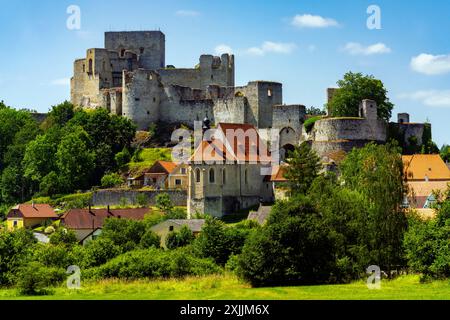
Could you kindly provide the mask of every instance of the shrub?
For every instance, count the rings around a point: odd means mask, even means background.
[[[127,148],[124,148],[123,150],[115,155],[115,161],[117,165],[119,168],[125,166],[131,159],[131,155]]]
[[[123,178],[118,174],[116,173],[108,173],[103,176],[101,180],[101,186],[105,188],[109,188],[117,186],[123,184],[124,182]]]
[[[320,116],[316,116],[308,119],[304,122],[305,131],[309,133],[313,129],[315,122],[323,118]]]
[[[17,279],[16,284],[21,294],[28,295],[44,295],[50,293],[49,288],[59,285],[64,279],[66,275],[64,269],[54,268],[50,268],[45,266],[38,262],[30,262],[20,268],[17,275]]]
[[[92,267],[99,266],[114,258],[122,253],[122,251],[120,247],[114,244],[113,240],[106,238],[100,238],[95,240],[91,241],[85,246],[84,251],[84,255],[83,259],[80,264],[86,267]]]
[[[115,245],[121,248],[122,252],[130,251],[136,248],[140,243],[142,238],[146,231],[146,224],[141,221],[127,219],[109,218],[111,219],[106,219],[103,228],[102,233],[99,238],[102,239],[108,239],[112,241]]]
[[[149,202],[148,198],[147,197],[144,193],[140,193],[136,196],[136,200],[137,204],[141,207],[145,207],[148,206]]]
[[[169,249],[175,249],[181,247],[187,246],[193,242],[195,238],[192,232],[187,226],[183,226],[178,232],[172,232],[167,236],[166,241],[166,247]]]
[[[169,195],[166,193],[161,193],[156,196],[156,207],[160,210],[167,214],[173,209],[173,205]]]
[[[143,250],[137,250],[125,253],[111,260],[94,271],[94,277],[107,278],[138,279],[137,278],[181,277],[188,275],[204,275],[218,273],[222,270],[210,260],[198,258],[192,255],[188,249],[181,249],[170,251],[164,251],[154,248]]]
[[[34,252],[34,260],[37,261],[46,267],[53,267],[66,269],[69,266],[75,264],[75,259],[73,255],[71,250],[67,248],[65,244],[49,245],[40,244]]]
[[[69,246],[77,244],[78,242],[74,231],[72,230],[67,229],[63,228],[58,228],[50,237],[50,243],[56,245],[61,244],[65,245],[69,245]]]
[[[150,247],[160,248],[161,239],[157,234],[150,230],[147,230],[142,237],[140,242],[140,246],[143,248],[152,248]]]
[[[169,210],[166,214],[165,218],[168,219],[187,219],[187,213],[186,209],[177,207],[179,208],[173,208]]]
[[[51,234],[55,232],[55,228],[53,226],[49,226],[45,228],[44,233],[47,234]]]
[[[14,277],[20,266],[30,261],[35,246],[37,242],[37,240],[29,230],[21,229],[12,232],[0,231],[0,285],[9,285],[14,281]]]

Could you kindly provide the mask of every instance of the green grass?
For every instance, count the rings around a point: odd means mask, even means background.
[[[140,152],[140,157],[142,161],[138,162],[131,161],[128,165],[128,169],[134,174],[138,174],[144,170],[150,168],[155,162],[159,160],[164,161],[171,161],[171,155],[172,149],[168,148],[145,148]]]
[[[369,290],[363,280],[351,284],[341,285],[308,286],[298,287],[254,288],[240,281],[234,275],[217,275],[202,277],[190,277],[183,280],[142,280],[130,282],[118,280],[106,280],[98,282],[82,283],[82,288],[78,290],[70,290],[62,288],[55,289],[54,294],[49,296],[29,297],[20,296],[15,289],[6,289],[0,290],[0,299],[73,300],[191,300],[317,300],[377,300],[450,299],[450,281],[437,281],[421,284],[419,275],[402,276],[392,281],[382,280],[381,290]]]

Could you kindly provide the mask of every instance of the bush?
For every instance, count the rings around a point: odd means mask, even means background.
[[[187,213],[186,209],[182,208],[171,208],[166,214],[165,218],[168,219],[187,219]]]
[[[193,242],[195,238],[192,232],[187,226],[183,226],[178,232],[172,232],[167,236],[166,241],[166,247],[169,249],[175,249],[181,247],[187,246]]]
[[[110,218],[105,220],[102,232],[99,239],[108,239],[112,241],[116,246],[120,247],[122,252],[130,251],[135,249],[141,242],[141,240],[144,235],[146,231],[146,225],[143,221],[139,221],[127,219]]]
[[[169,214],[172,210],[174,206],[173,205],[169,195],[166,193],[161,193],[156,196],[156,207],[160,210],[167,214]]]
[[[136,196],[136,200],[137,204],[141,207],[145,207],[148,206],[149,202],[148,198],[147,197],[144,193],[140,193]]]
[[[309,133],[313,129],[315,122],[323,118],[321,117],[323,116],[317,116],[307,119],[304,123],[305,131]]]
[[[115,155],[115,161],[117,165],[119,168],[125,166],[131,159],[131,155],[127,148],[124,148],[123,150]]]
[[[172,251],[163,251],[155,248],[151,248],[146,250],[137,250],[126,253],[115,258],[103,265],[93,272],[95,277],[104,278],[117,278],[128,279],[149,278],[172,277],[180,277],[190,275],[205,275],[218,273],[222,270],[210,260],[198,258],[192,255],[188,249],[180,249]]]
[[[122,251],[120,247],[114,244],[113,240],[106,238],[99,238],[89,242],[84,248],[84,255],[83,259],[80,264],[86,267],[92,267],[99,266],[114,258],[122,253]]]
[[[140,246],[143,248],[149,248],[153,247],[156,248],[160,248],[161,240],[161,239],[157,234],[150,230],[147,230],[142,237],[140,242]]]
[[[31,262],[20,268],[17,275],[17,279],[16,284],[21,294],[28,295],[43,295],[51,293],[48,288],[58,285],[64,280],[66,275],[64,269],[54,268],[50,268],[45,266],[38,262]]]
[[[67,248],[67,246],[63,244],[51,245],[40,244],[34,252],[34,260],[40,263],[46,267],[53,267],[65,269],[71,265],[75,264],[75,258],[73,255],[71,250]]]
[[[69,246],[77,244],[78,242],[74,231],[72,230],[67,229],[63,228],[58,228],[50,237],[50,243],[56,245],[61,244],[65,245],[69,245]]]
[[[25,264],[31,259],[37,240],[29,230],[20,229],[13,232],[0,231],[0,285],[10,285],[14,280],[15,275],[21,265]]]
[[[101,186],[105,188],[109,188],[114,187],[120,185],[124,183],[124,180],[119,174],[115,173],[108,173],[103,176],[101,180]]]

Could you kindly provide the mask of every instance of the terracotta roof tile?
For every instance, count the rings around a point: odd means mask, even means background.
[[[110,218],[119,218],[135,220],[143,220],[146,214],[150,213],[151,209],[147,208],[136,208],[134,209],[110,209],[108,213],[108,209],[91,209],[89,212],[89,209],[73,209],[64,214],[62,218],[62,222],[67,228],[72,229],[93,229],[102,228],[104,223],[105,219]]]
[[[13,214],[17,214],[17,213],[25,218],[46,218],[50,219],[54,218],[58,218],[58,216],[50,205],[46,204],[21,204],[11,209],[10,213],[7,215]]]
[[[439,155],[427,155],[417,154],[419,155],[403,156],[402,158],[404,165],[404,170],[406,178],[410,181],[417,181],[426,180],[426,176],[430,180],[446,180],[450,181],[450,171],[442,159]]]

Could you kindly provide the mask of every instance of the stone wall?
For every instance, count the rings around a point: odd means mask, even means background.
[[[329,118],[316,121],[311,135],[313,141],[325,141],[348,140],[363,140],[385,142],[387,138],[387,124],[382,120],[369,121],[362,118]]]
[[[423,136],[425,128],[425,124],[421,123],[406,123],[400,124],[399,122],[398,127],[399,127],[399,131],[403,134],[404,137],[404,141],[406,145],[410,145],[410,138],[414,136],[417,140],[417,145],[420,145],[419,146],[423,144]]]
[[[124,190],[101,190],[94,193],[92,199],[92,206],[122,205],[123,199],[125,199],[128,205],[137,205],[137,199],[138,195],[142,194],[146,196],[149,205],[154,206],[156,203],[156,196],[162,193],[167,193],[175,206],[187,206],[187,192],[182,190],[153,191],[146,191]]]
[[[139,67],[152,70],[160,69],[165,67],[165,35],[160,31],[138,31],[134,32],[105,32],[105,49],[115,51],[121,53],[125,50],[131,51],[138,55],[139,59]]]

